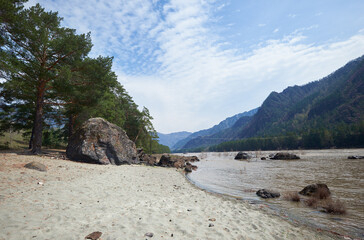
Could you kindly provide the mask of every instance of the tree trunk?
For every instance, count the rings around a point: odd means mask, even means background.
[[[69,143],[70,139],[74,132],[74,127],[75,119],[74,115],[70,115],[69,117],[68,136],[68,141]]]
[[[140,128],[134,141],[135,145],[141,132],[142,128]]]
[[[33,135],[32,152],[33,154],[37,154],[41,153],[42,141],[43,120],[43,115],[44,111],[43,106],[44,102],[45,84],[46,83],[41,83],[37,91],[37,96],[36,109],[35,118],[33,126],[34,133]]]
[[[34,127],[33,125],[32,130],[31,136],[29,141],[29,145],[28,149],[32,149],[33,143],[34,131]]]

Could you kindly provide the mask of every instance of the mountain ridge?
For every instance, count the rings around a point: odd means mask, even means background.
[[[183,131],[179,132],[177,132],[166,134],[162,134],[164,133],[157,132],[159,139],[160,140],[158,140],[160,144],[168,146],[171,149],[175,143],[176,143],[180,140],[185,138],[192,134],[191,132]]]
[[[345,65],[322,79],[311,82],[301,86],[292,86],[288,87],[279,93],[272,91],[262,104],[258,111],[251,118],[244,121],[235,123],[231,128],[228,128],[208,136],[196,138],[188,144],[183,147],[186,149],[205,148],[219,143],[218,139],[224,138],[228,141],[237,140],[255,137],[276,136],[285,135],[291,132],[297,134],[301,134],[312,129],[329,129],[341,123],[346,124],[356,123],[363,120],[364,106],[364,55],[349,62]]]
[[[347,123],[352,123],[363,117],[364,91],[364,55],[348,63],[326,77],[316,81],[300,86],[289,87],[280,93],[272,92],[263,103],[260,109],[247,126],[235,135],[238,138],[245,138],[257,136],[272,135],[276,135],[282,132],[303,130],[305,128],[319,127],[320,123],[315,124],[315,120],[322,122],[327,126],[327,124],[336,124],[340,121]],[[355,96],[355,99],[350,98]]]
[[[258,110],[258,108],[256,108],[251,110],[243,112],[244,113],[239,113],[227,118],[219,123],[210,128],[198,131],[193,133],[184,139],[181,140],[174,145],[172,149],[174,150],[183,149],[186,147],[184,146],[190,142],[188,141],[193,141],[193,139],[205,136],[211,135],[217,133],[234,125],[241,117],[250,116],[254,115]]]

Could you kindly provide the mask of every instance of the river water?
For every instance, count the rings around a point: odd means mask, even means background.
[[[233,159],[237,152],[211,153],[202,153],[196,154],[202,161],[195,163],[199,168],[186,176],[190,181],[199,187],[208,191],[238,197],[253,203],[267,205],[280,215],[296,222],[336,233],[353,238],[364,239],[364,159],[358,160],[346,159],[351,155],[364,155],[364,149],[341,149],[339,150],[299,150],[290,152],[300,156],[301,160],[261,160],[260,157],[266,157],[274,152],[265,151],[253,152],[247,152],[256,157],[249,160],[238,161]],[[332,199],[338,199],[345,204],[347,212],[343,215],[335,215],[324,213],[320,210],[307,207],[301,198],[301,202],[290,202],[282,198],[265,200],[258,197],[255,193],[258,189],[264,188],[278,191],[282,194],[291,191],[300,191],[306,186],[314,183],[323,183],[327,184],[332,194]]]

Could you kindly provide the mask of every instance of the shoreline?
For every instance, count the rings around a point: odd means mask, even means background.
[[[166,168],[135,165],[109,166],[88,164],[46,157],[0,152],[0,224],[2,228],[0,239],[52,239],[61,236],[65,239],[83,239],[92,232],[99,231],[103,233],[100,239],[150,239],[144,234],[153,233],[152,239],[341,239],[331,234],[320,232],[306,226],[296,225],[277,216],[270,214],[259,206],[201,189],[189,181],[183,173],[173,168]],[[35,161],[45,164],[49,170],[44,172],[23,168],[24,164]]]
[[[327,229],[317,224],[309,222],[308,220],[298,219],[294,217],[288,212],[283,209],[264,201],[264,199],[260,200],[249,199],[245,199],[242,197],[221,193],[199,187],[197,183],[195,185],[192,180],[193,179],[189,179],[186,174],[184,174],[186,179],[191,185],[197,189],[213,195],[219,197],[237,201],[239,201],[250,206],[255,210],[261,211],[265,214],[272,216],[277,217],[284,221],[288,222],[295,226],[300,226],[311,230],[317,232],[321,232],[325,233],[330,237],[337,237],[334,239],[350,239],[354,240],[355,238],[341,234],[337,232]]]

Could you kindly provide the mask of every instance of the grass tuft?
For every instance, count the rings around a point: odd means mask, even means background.
[[[299,195],[298,196],[298,192],[287,192],[283,194],[283,198],[288,201],[299,202],[300,202],[301,199]]]
[[[323,200],[321,208],[322,207],[325,210],[323,211],[332,214],[338,215],[345,214],[346,212],[346,208],[344,204],[344,203],[337,199],[337,200],[328,199],[324,201]]]
[[[307,206],[313,208],[317,208],[318,204],[318,200],[315,198],[311,198],[313,197],[306,199],[304,202]]]

